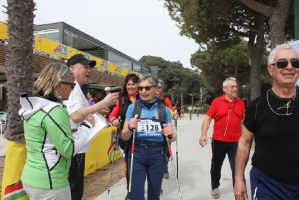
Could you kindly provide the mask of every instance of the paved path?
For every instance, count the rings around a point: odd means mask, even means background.
[[[181,189],[181,193],[184,200],[208,200],[212,199],[210,195],[211,188],[210,187],[210,176],[211,154],[211,140],[209,140],[208,144],[205,148],[201,148],[198,143],[201,132],[201,125],[205,115],[198,115],[193,114],[190,121],[190,114],[185,114],[185,116],[179,119],[177,128],[178,138],[178,149],[179,171],[179,181]],[[234,199],[231,174],[228,160],[226,157],[222,169],[222,177],[220,183],[220,191],[221,195],[220,199],[226,200],[230,200]],[[179,199],[175,180],[171,163],[169,163],[169,169],[170,175],[169,179],[163,181],[163,195],[161,195],[161,200],[174,200]],[[109,196],[107,190],[94,200],[120,200],[125,198],[126,193],[125,178],[124,178],[111,187]],[[245,176],[248,187],[248,191],[250,191],[249,180],[249,171],[251,167],[250,163],[251,158],[245,172]],[[172,149],[174,156],[174,162],[176,166],[176,144],[172,143]],[[214,124],[211,123],[208,133],[208,137],[210,138]]]

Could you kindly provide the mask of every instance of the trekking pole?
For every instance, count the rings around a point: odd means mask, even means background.
[[[114,164],[115,152],[117,147],[118,135],[119,134],[115,134],[114,131],[113,132],[116,136],[115,140],[111,145],[108,150],[108,152],[109,160],[111,161],[110,157],[110,153],[109,152],[111,148],[113,148],[112,163],[110,173],[109,185],[108,190],[108,194],[110,193],[110,189],[111,185],[112,175]],[[113,136],[112,137],[113,139]]]
[[[173,159],[171,147],[170,142],[168,137],[166,137],[168,147],[169,157],[171,161],[174,174],[176,182],[176,184],[179,196],[179,199],[182,200],[181,192],[180,190],[180,186],[178,180],[176,171],[175,166]],[[163,126],[165,127],[166,125],[164,124]]]
[[[178,141],[177,126],[177,120],[174,121],[175,130],[177,135],[176,142],[176,157],[177,171],[177,179],[178,177]]]
[[[114,148],[113,153],[112,164],[110,174],[109,186],[108,190],[108,194],[109,194],[111,185],[112,173],[114,164],[115,150],[117,148]]]
[[[131,200],[131,191],[132,179],[132,175],[133,161],[134,155],[135,141],[135,137],[136,129],[134,129],[132,135],[133,133],[133,137],[131,149],[131,158],[130,169],[129,184],[129,195],[128,195]],[[137,113],[134,118],[138,118],[138,117]]]

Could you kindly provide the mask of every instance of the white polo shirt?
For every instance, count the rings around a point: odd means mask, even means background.
[[[75,81],[76,85],[69,97],[69,100],[64,101],[64,103],[67,107],[69,114],[70,115],[78,110],[82,107],[86,107],[89,106],[88,102],[84,94],[83,93],[79,84],[77,81]],[[78,128],[82,122],[78,123],[73,122],[71,118],[70,117],[71,128]],[[84,153],[89,151],[90,149],[90,145],[89,143],[78,153]]]

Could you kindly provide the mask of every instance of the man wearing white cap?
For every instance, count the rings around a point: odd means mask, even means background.
[[[86,98],[81,89],[81,86],[88,83],[90,76],[92,72],[92,68],[96,65],[96,60],[89,60],[84,57],[83,54],[75,54],[68,60],[67,65],[74,74],[75,78],[75,83],[79,86],[74,88],[70,95],[69,100],[65,101],[64,102],[67,107],[69,113],[71,125],[72,128],[78,128],[81,123],[84,119],[87,114],[92,114],[96,112],[100,112],[110,106],[115,104],[119,97],[118,93],[109,94],[101,101],[91,106],[90,107]],[[89,151],[91,145],[86,145],[86,147],[72,158],[71,165],[69,171],[69,178],[71,193],[72,200],[81,200],[83,195],[84,183],[85,157],[85,152]]]

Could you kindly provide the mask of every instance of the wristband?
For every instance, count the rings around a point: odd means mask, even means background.
[[[133,128],[132,130],[128,124],[128,127],[129,131],[133,132]]]

